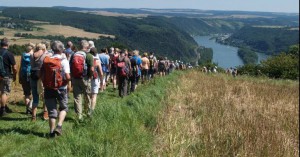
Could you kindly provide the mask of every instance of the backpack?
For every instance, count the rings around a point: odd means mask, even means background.
[[[5,51],[1,54],[3,55],[0,55],[0,77],[2,78],[6,76],[6,71],[4,67],[4,63],[3,59],[7,52],[7,50],[3,50]]]
[[[150,67],[150,69],[153,69],[154,65],[154,57],[149,57]]]
[[[63,60],[59,58],[52,58],[48,56],[44,59],[42,68],[44,75],[42,79],[42,81],[44,88],[48,89],[52,89],[56,90],[61,87],[63,86],[62,66],[61,62]]]
[[[99,60],[99,58],[98,57],[94,57],[94,63],[93,61],[94,65],[94,70],[93,75],[93,79],[97,79],[99,75],[98,76],[98,71],[97,60]]]
[[[112,60],[112,64],[111,62],[112,66],[112,67],[116,68],[118,63],[119,56],[115,55],[113,55]]]
[[[86,76],[87,76],[87,66],[85,62],[86,60],[86,53],[81,51],[79,51],[75,53],[74,52],[74,56],[73,54],[70,64],[71,62],[71,71],[72,77],[77,78],[82,78]]]
[[[21,67],[21,73],[23,77],[27,77],[30,76],[31,70],[31,62],[30,64],[31,58],[30,54],[26,53],[24,53],[22,54]]]
[[[158,69],[165,69],[165,61],[159,61],[158,67],[160,68]]]
[[[117,68],[118,76],[125,77],[129,76],[129,66],[128,68],[125,61],[125,57],[123,60],[120,60],[120,58],[118,58],[117,63]]]

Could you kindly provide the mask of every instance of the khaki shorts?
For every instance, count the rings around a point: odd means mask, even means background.
[[[11,92],[11,85],[12,79],[8,77],[4,77],[3,79],[0,79],[0,90],[2,95],[3,93],[7,95]]]

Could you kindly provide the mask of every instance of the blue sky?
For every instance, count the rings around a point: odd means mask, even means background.
[[[0,0],[0,6],[34,6],[38,7],[42,6],[44,7],[59,6],[83,7],[86,8],[188,8],[192,9],[215,10],[230,10],[253,11],[281,12],[286,12],[299,13],[299,0]]]

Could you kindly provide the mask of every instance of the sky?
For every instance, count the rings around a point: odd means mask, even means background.
[[[28,6],[41,7],[64,6],[74,7],[91,8],[179,8],[191,9],[212,10],[228,10],[251,11],[278,12],[299,13],[299,0],[0,0],[0,6],[18,6],[22,7]]]

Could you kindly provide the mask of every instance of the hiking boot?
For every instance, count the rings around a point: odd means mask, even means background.
[[[54,133],[58,136],[61,136],[62,134],[62,126],[57,125],[55,131],[54,129]]]
[[[0,117],[2,117],[6,115],[7,115],[7,113],[5,109],[6,108],[1,108],[0,111]]]
[[[36,116],[32,116],[31,122],[36,122]]]
[[[50,132],[49,135],[50,138],[55,138],[55,132]]]
[[[44,111],[43,116],[44,121],[45,120],[49,120],[48,112],[46,111]]]
[[[26,112],[24,113],[28,114],[32,114],[32,109],[28,107],[26,107]]]
[[[6,106],[5,105],[5,109],[6,113],[12,113],[12,110],[8,108],[10,107]]]

